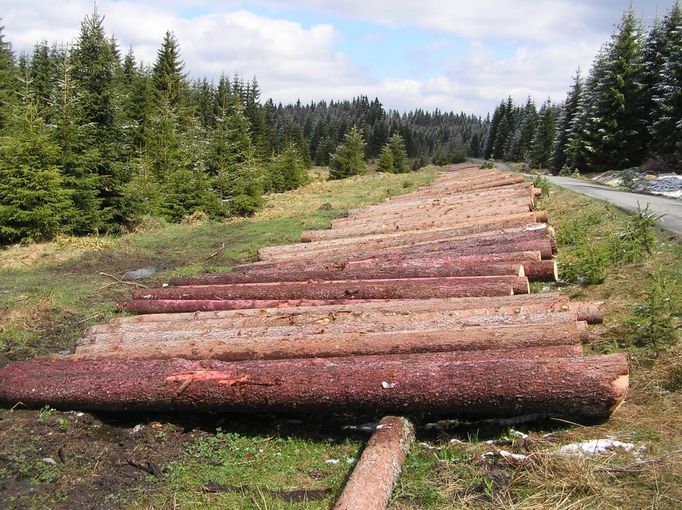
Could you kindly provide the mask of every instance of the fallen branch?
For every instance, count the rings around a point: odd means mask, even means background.
[[[207,257],[204,261],[207,261],[215,257],[225,250],[225,244],[223,241],[221,248],[216,251]]]
[[[659,463],[667,460],[671,457],[677,455],[682,454],[682,448],[665,454],[640,461],[624,466],[600,466],[596,468],[596,472],[605,472],[629,474],[633,474],[637,473],[646,466]]]
[[[112,279],[117,283],[126,285],[130,285],[142,288],[149,288],[149,287],[143,284],[126,280],[124,280],[113,275],[104,272],[100,272],[97,274],[108,277]],[[101,288],[105,288],[108,286],[105,286]]]

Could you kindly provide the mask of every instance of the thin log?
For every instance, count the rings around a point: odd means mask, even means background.
[[[623,399],[628,387],[628,364],[625,354],[570,358],[464,361],[449,353],[385,357],[369,356],[342,358],[230,362],[211,360],[193,361],[180,359],[71,361],[67,359],[38,359],[10,364],[0,369],[0,402],[11,408],[19,402],[34,409],[49,405],[56,408],[101,411],[234,412],[363,413],[419,413],[465,419],[503,418],[524,415],[551,416],[582,423],[606,420]]]
[[[334,507],[335,510],[384,510],[388,505],[394,487],[400,475],[403,463],[415,438],[415,432],[413,424],[405,417],[387,416],[382,419],[363,451],[360,458]]]
[[[510,295],[515,287],[522,293],[528,286],[527,279],[514,276],[480,276],[474,277],[423,278],[368,280],[318,281],[211,285],[147,289],[133,294],[134,300],[171,299],[213,300],[220,299],[316,299],[320,300],[339,299],[397,299]]]

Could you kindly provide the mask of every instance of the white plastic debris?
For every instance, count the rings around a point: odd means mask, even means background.
[[[627,452],[635,451],[636,445],[632,443],[626,443],[608,438],[603,439],[598,439],[569,444],[561,447],[558,451],[559,454],[564,455],[586,454],[595,455],[603,454],[612,452],[615,449],[621,449]]]
[[[384,381],[382,381],[381,385],[383,389],[391,389],[395,387],[396,385],[395,383],[391,383]]]
[[[525,455],[512,453],[505,450],[501,450],[497,451],[491,451],[487,452],[482,455],[483,458],[495,457],[498,456],[510,460],[517,462],[524,461],[528,457]]]
[[[57,462],[53,459],[49,457],[47,457],[41,459],[43,463],[44,463],[51,466],[56,466],[57,464]]]
[[[144,427],[144,425],[140,424],[136,424],[130,432],[131,436],[132,435],[139,433]]]
[[[325,462],[326,464],[331,465],[336,465],[340,464],[340,460],[336,459],[327,459]]]
[[[529,435],[522,432],[511,429],[509,432],[509,436],[518,438],[523,439],[527,439]]]

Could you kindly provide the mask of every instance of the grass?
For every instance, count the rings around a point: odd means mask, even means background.
[[[146,509],[242,508],[249,509],[329,509],[368,436],[349,432],[346,423],[299,416],[294,420],[264,416],[105,416],[44,410],[0,410],[0,497],[7,508],[67,508],[86,507]],[[637,303],[645,302],[651,283],[649,272],[665,273],[675,303],[682,270],[682,247],[665,233],[657,232],[653,253],[636,262],[610,263],[603,267],[604,281],[600,285],[561,284],[557,290],[578,299],[606,300],[606,322],[593,328],[595,340],[588,349],[598,353],[630,348],[632,364],[631,389],[625,403],[606,424],[588,427],[552,422],[514,430],[508,426],[444,424],[441,429],[421,429],[391,502],[391,510],[423,509],[674,508],[682,507],[682,455],[671,453],[682,449],[682,358],[678,347],[661,354],[645,347],[632,347],[623,328]],[[0,350],[4,360],[29,358],[33,355],[71,349],[85,326],[112,318],[115,301],[128,297],[133,289],[98,274],[103,271],[118,276],[129,270],[152,266],[160,272],[143,284],[156,285],[172,276],[226,268],[254,258],[258,247],[295,241],[303,229],[320,228],[349,209],[409,191],[430,181],[438,170],[431,168],[410,175],[373,174],[337,182],[316,181],[297,191],[270,197],[265,209],[251,219],[195,225],[157,225],[120,238],[62,239],[47,244],[13,247],[0,253]],[[606,204],[552,186],[550,196],[542,201],[558,231],[560,267],[570,265],[581,249],[580,236],[588,238],[597,250],[613,250],[612,236],[628,228],[629,216]],[[634,443],[641,453],[618,451],[602,456],[558,456],[558,447],[574,442],[607,437]],[[502,450],[528,456],[522,462],[485,454]],[[161,474],[157,477],[132,466],[128,461],[156,466]],[[41,461],[45,456],[57,460],[57,467]]]

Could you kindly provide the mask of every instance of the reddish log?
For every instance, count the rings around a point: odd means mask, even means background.
[[[401,469],[411,445],[416,437],[414,427],[410,421],[402,417],[389,416],[383,418],[365,447],[360,458],[334,507],[335,510],[384,510],[388,505],[392,491],[400,475]]]
[[[293,271],[286,269],[270,268],[245,272],[235,271],[212,276],[208,278],[195,278],[191,285],[201,284],[252,283],[278,282],[283,281],[334,280],[356,280],[379,279],[414,278],[452,277],[473,276],[495,276],[512,275],[521,277],[525,276],[524,267],[521,263],[494,263],[477,265],[442,265],[441,266],[386,264],[376,269],[360,267],[356,268],[350,265],[336,269],[313,269]],[[189,285],[185,279],[184,286]]]
[[[0,402],[9,408],[20,402],[27,406],[37,408],[47,405],[58,408],[109,411],[231,412],[382,413],[420,413],[466,419],[501,418],[523,415],[553,416],[580,422],[606,420],[624,398],[628,385],[627,357],[622,354],[586,357],[472,361],[462,361],[450,353],[385,357],[373,356],[342,358],[230,362],[212,360],[192,361],[183,359],[74,361],[66,359],[41,359],[10,364],[0,369]]]
[[[450,231],[439,229],[428,229],[421,232],[399,233],[388,236],[366,236],[337,240],[290,244],[263,248],[258,251],[259,257],[262,261],[273,260],[297,259],[301,257],[315,258],[343,256],[349,253],[355,254],[356,259],[372,251],[440,242],[459,241],[458,246],[465,242],[470,244],[479,242],[483,244],[490,244],[491,240],[502,242],[509,239],[522,240],[548,237],[554,244],[555,234],[553,227],[543,224],[535,224],[483,232],[477,232],[455,235]]]
[[[214,300],[219,299],[315,299],[319,300],[338,299],[395,299],[511,295],[513,288],[518,288],[521,293],[528,285],[527,279],[513,276],[425,278],[405,279],[321,281],[214,285],[158,288],[154,289],[140,289],[133,294],[134,300],[168,299]]]
[[[558,280],[558,266],[556,261],[552,260],[542,260],[540,261],[526,261],[522,262],[525,274],[529,281],[544,281],[549,282]]]

